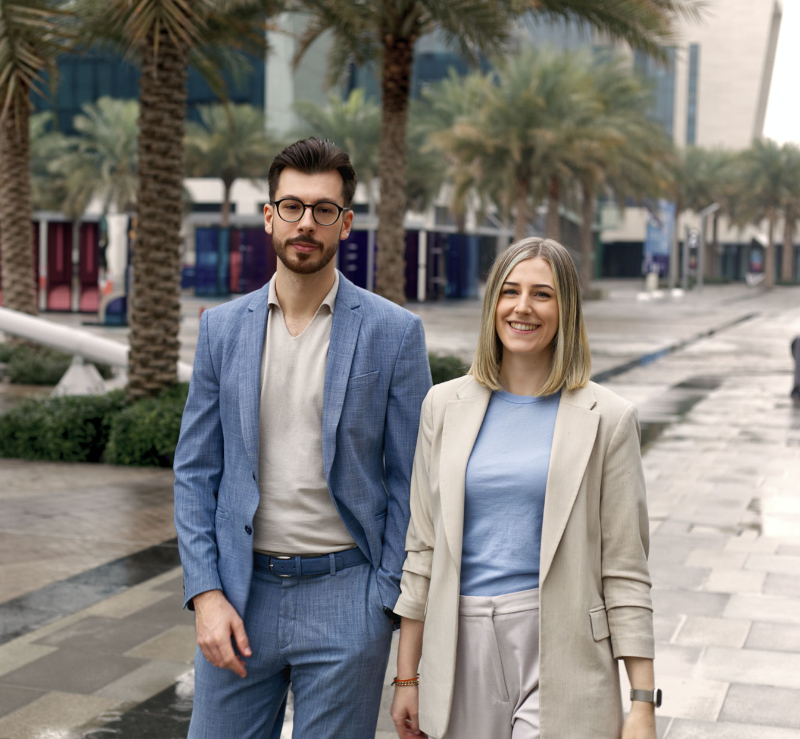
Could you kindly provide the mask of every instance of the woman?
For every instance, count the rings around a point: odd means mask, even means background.
[[[423,405],[411,490],[411,517],[400,597],[394,609],[402,619],[392,716],[401,739],[424,735],[465,739],[655,739],[652,610],[647,562],[648,524],[636,412],[631,404],[590,381],[590,356],[582,317],[577,272],[565,248],[553,241],[533,238],[515,243],[496,260],[488,279],[476,356],[469,375],[431,388]],[[623,726],[617,659],[623,658],[636,699]]]

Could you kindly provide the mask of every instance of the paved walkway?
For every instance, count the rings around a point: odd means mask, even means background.
[[[800,409],[788,399],[792,368],[788,344],[800,331],[800,289],[778,289],[769,296],[736,287],[714,288],[680,302],[640,302],[632,289],[620,285],[609,300],[586,306],[595,368],[603,372],[646,354],[652,361],[606,379],[605,384],[638,404],[643,428],[652,538],[650,559],[656,611],[657,679],[666,694],[658,725],[661,739],[800,739]],[[171,473],[84,465],[49,465],[0,460],[0,712],[0,739],[133,737],[184,738],[191,705],[193,634],[191,615],[180,610],[180,578],[171,525]],[[416,307],[424,321],[430,349],[456,352],[468,359],[478,309],[474,303]],[[392,737],[387,688],[377,739]],[[188,352],[191,329],[183,331]]]

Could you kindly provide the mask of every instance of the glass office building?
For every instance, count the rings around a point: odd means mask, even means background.
[[[55,90],[50,90],[46,99],[34,94],[34,106],[37,111],[52,110],[57,128],[64,133],[74,133],[73,120],[84,104],[91,103],[104,96],[123,99],[138,99],[140,68],[113,51],[103,50],[94,50],[83,54],[64,54],[58,60],[58,76]],[[262,58],[246,56],[246,68],[238,75],[225,74],[225,79],[228,86],[230,101],[234,103],[248,103],[263,109],[265,92],[265,64]],[[218,98],[204,79],[196,70],[190,69],[187,85],[187,119],[199,120],[198,106],[218,102]]]

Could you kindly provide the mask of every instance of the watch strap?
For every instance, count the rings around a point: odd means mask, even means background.
[[[651,690],[637,690],[631,689],[630,696],[631,701],[637,701],[649,703],[657,708],[661,706],[662,698],[662,691],[659,689]]]

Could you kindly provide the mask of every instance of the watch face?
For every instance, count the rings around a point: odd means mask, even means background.
[[[661,707],[662,703],[662,693],[661,689],[657,689],[655,692],[654,700],[654,704],[656,708],[657,708]]]

